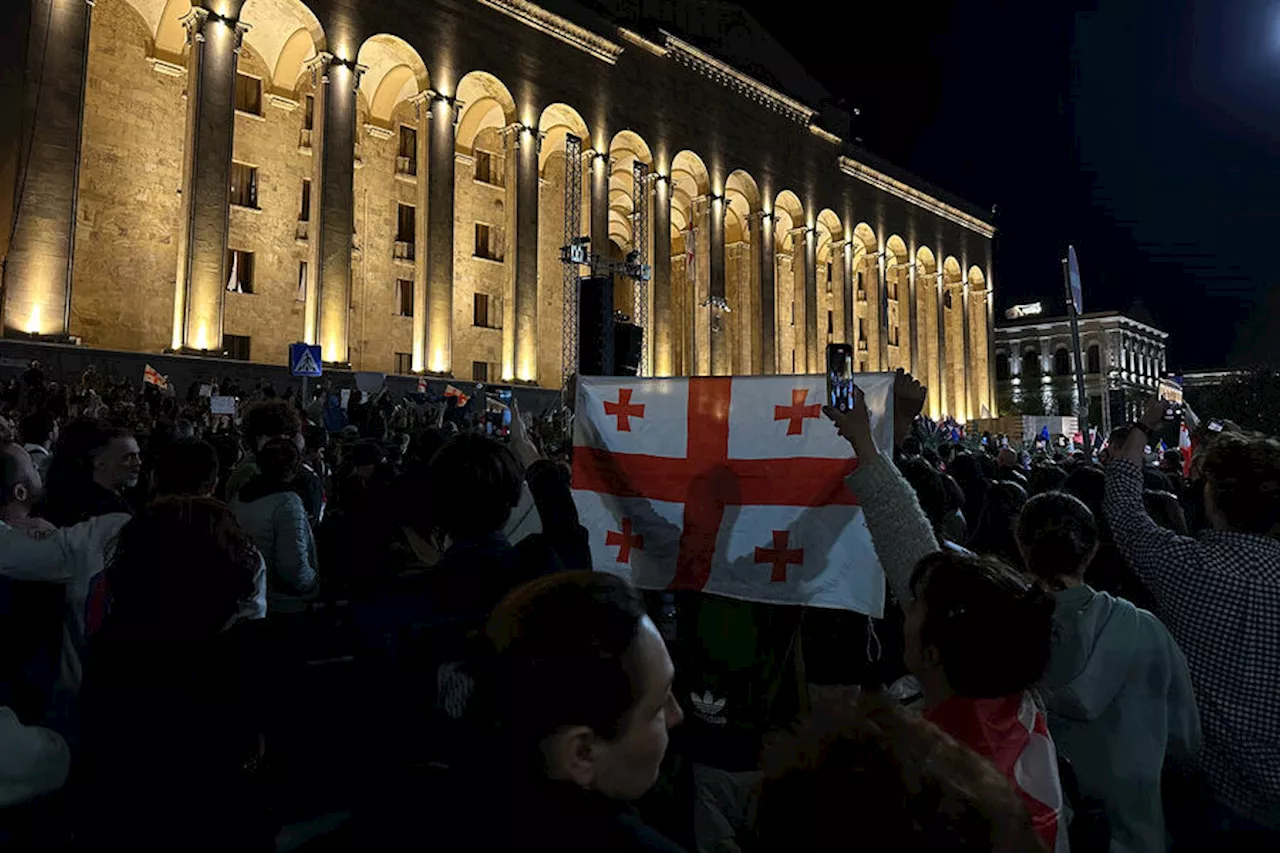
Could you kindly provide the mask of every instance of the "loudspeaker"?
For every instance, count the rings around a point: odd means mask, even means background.
[[[613,312],[613,282],[608,276],[582,277],[579,284],[578,361],[578,374],[586,376],[599,376],[612,375],[615,365],[615,342]]]
[[[643,339],[642,329],[637,325],[629,323],[615,322],[614,331],[615,362],[613,375],[622,376],[634,376],[638,375],[642,351]]]

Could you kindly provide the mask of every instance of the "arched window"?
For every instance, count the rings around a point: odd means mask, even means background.
[[[1001,352],[996,354],[996,376],[997,380],[1009,380],[1009,358],[1007,353]]]
[[[1031,381],[1039,378],[1041,372],[1039,352],[1033,350],[1029,350],[1023,354],[1022,361],[1022,373],[1025,381]]]
[[[1070,356],[1066,349],[1061,348],[1055,351],[1054,358],[1054,373],[1058,376],[1066,376],[1071,374],[1071,367]]]
[[[1093,344],[1088,348],[1087,359],[1087,372],[1091,374],[1096,374],[1101,372],[1100,359],[1100,348],[1098,344]]]

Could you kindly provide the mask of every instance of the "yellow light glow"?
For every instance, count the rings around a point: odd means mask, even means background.
[[[430,361],[431,367],[431,371],[437,373],[445,373],[448,369],[448,362],[443,347],[438,346],[432,350]]]
[[[38,334],[41,330],[41,317],[42,315],[41,306],[38,302],[32,308],[26,327],[26,331],[31,334]]]
[[[202,350],[206,350],[209,348],[208,343],[208,331],[206,321],[201,320],[199,324],[195,340],[195,348]]]

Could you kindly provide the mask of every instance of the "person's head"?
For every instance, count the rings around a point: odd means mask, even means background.
[[[1270,533],[1280,519],[1280,442],[1271,438],[1246,438],[1242,436],[1224,434],[1214,442],[1204,461],[1206,515],[1214,528],[1259,534]]]
[[[18,444],[11,442],[0,443],[0,480],[0,509],[6,512],[15,511],[19,514],[26,514],[34,504],[39,501],[43,493],[43,484],[39,473],[29,453]]]
[[[1152,519],[1157,524],[1182,536],[1190,535],[1187,520],[1181,504],[1176,496],[1172,492],[1146,490],[1143,495],[1144,505]]]
[[[1045,464],[1033,465],[1028,478],[1028,491],[1033,495],[1060,489],[1065,481],[1067,474],[1058,464]]]
[[[902,475],[912,487],[925,514],[936,528],[946,513],[948,496],[940,473],[921,457],[917,456],[903,460],[899,466]]]
[[[1071,472],[1063,483],[1062,489],[1076,497],[1088,507],[1096,519],[1102,519],[1102,509],[1106,478],[1104,470],[1100,467],[1086,464]]]
[[[1163,472],[1176,474],[1180,476],[1183,472],[1185,459],[1183,452],[1180,448],[1173,448],[1165,451],[1161,458],[1161,462],[1160,466]]]
[[[997,455],[997,464],[999,468],[1006,469],[1017,468],[1019,464],[1019,458],[1017,453],[1008,447],[1000,449]]]
[[[255,458],[259,470],[264,479],[272,483],[281,484],[290,483],[297,477],[300,463],[300,453],[295,443],[291,438],[276,437],[267,439],[259,448]]]
[[[878,838],[892,839],[892,848],[903,853],[957,852],[1016,853],[1042,849],[1023,804],[1004,776],[993,765],[920,716],[909,713],[879,693],[862,695],[856,703],[824,701],[793,732],[772,738],[764,753],[762,782],[755,826],[761,853],[843,853],[851,848],[850,839],[864,834],[873,825]]]
[[[362,478],[366,479],[372,476],[377,465],[383,461],[384,455],[382,448],[375,442],[367,440],[358,441],[352,448],[350,458],[353,473]]]
[[[262,401],[251,406],[245,414],[243,421],[244,434],[249,447],[255,451],[261,448],[269,439],[284,438],[294,442],[300,451],[305,444],[301,432],[302,425],[298,413],[286,400],[271,399]]]
[[[132,518],[121,530],[105,571],[112,602],[107,623],[153,633],[163,640],[212,636],[224,628],[240,609],[241,602],[255,595],[259,556],[251,539],[239,526],[230,510],[222,503],[205,497],[162,497]]]
[[[219,473],[218,454],[214,447],[205,441],[193,438],[184,438],[169,442],[161,452],[156,464],[157,490],[160,495],[211,496],[216,487]]]
[[[1096,553],[1099,543],[1099,529],[1093,514],[1086,505],[1077,498],[1064,492],[1052,491],[1035,496],[1026,502],[1019,517],[1016,532],[1017,543],[1027,572],[1044,581],[1052,588],[1062,588],[1064,579],[1079,580]]]
[[[913,457],[920,455],[922,448],[920,440],[914,436],[909,436],[904,438],[901,444],[901,451],[904,456]]]
[[[680,723],[684,716],[672,693],[673,666],[665,645],[645,610],[640,594],[622,579],[604,572],[573,572],[547,576],[516,589],[493,611],[486,632],[497,654],[491,674],[492,706],[502,743],[516,772],[568,782],[616,800],[634,800],[646,793],[655,782],[668,744],[668,729]]]
[[[98,443],[91,455],[92,474],[94,481],[104,488],[118,493],[137,485],[141,469],[141,456],[138,442],[131,431],[123,427],[107,427],[101,431]]]
[[[504,444],[482,435],[463,433],[448,440],[433,457],[428,470],[428,479],[431,485],[431,516],[443,531],[455,540],[476,540],[503,529],[519,499],[523,474],[520,465]]]
[[[1023,691],[1041,677],[1049,660],[1054,600],[1041,585],[1029,582],[998,560],[943,550],[922,559],[914,569],[910,584],[912,596],[904,625],[904,664],[925,683],[945,684],[945,691],[970,698],[995,698]]]
[[[53,415],[46,410],[40,409],[23,418],[20,424],[20,430],[22,439],[24,443],[41,445],[47,449],[52,447],[57,438],[57,422]]]

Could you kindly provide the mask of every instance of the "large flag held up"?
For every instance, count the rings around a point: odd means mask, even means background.
[[[878,617],[884,614],[884,578],[862,515],[843,480],[856,465],[850,448],[820,411],[826,389],[825,376],[804,376],[643,379],[621,377],[581,378],[577,390],[573,463],[573,493],[582,523],[588,530],[594,567],[620,574],[641,588],[696,590],[744,600],[846,609]],[[858,374],[878,445],[892,447],[892,374]]]

